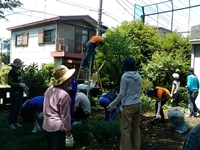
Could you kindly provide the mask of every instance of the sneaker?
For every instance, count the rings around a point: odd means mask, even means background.
[[[82,121],[76,121],[71,124],[74,125],[82,124]]]
[[[16,123],[15,126],[17,127],[21,127],[23,126],[18,123]]]
[[[11,124],[8,126],[12,129],[16,129],[16,127],[12,124]]]
[[[41,128],[37,126],[36,127],[35,126],[31,132],[32,133],[36,133],[42,130],[41,129]]]
[[[194,117],[194,115],[192,114],[190,114],[186,117]]]
[[[198,111],[197,113],[194,114],[195,117],[198,117],[200,115]]]

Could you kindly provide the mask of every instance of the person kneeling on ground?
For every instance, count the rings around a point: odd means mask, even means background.
[[[76,95],[75,99],[74,112],[74,117],[73,115],[74,123],[73,121],[72,125],[81,124],[87,122],[89,115],[92,113],[91,108],[90,102],[87,96],[85,96],[87,95],[81,92],[77,92]]]
[[[28,100],[22,105],[21,114],[22,118],[29,122],[32,122],[33,124],[33,130],[30,132],[34,133],[38,133],[36,132],[41,131],[41,128],[38,123],[37,119],[41,119],[43,116],[43,108],[44,96],[37,96],[33,98]]]
[[[164,113],[162,107],[167,101],[170,97],[170,92],[165,88],[157,86],[158,87],[148,89],[147,91],[147,95],[150,97],[148,101],[148,103],[149,105],[154,97],[156,99],[155,108],[156,114],[155,119],[160,121],[157,122],[163,123],[165,122]],[[161,120],[160,118],[161,115]]]

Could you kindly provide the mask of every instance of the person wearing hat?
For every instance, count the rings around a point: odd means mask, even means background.
[[[188,99],[189,107],[190,105],[189,110],[190,112],[188,116],[189,117],[199,116],[199,111],[197,107],[195,102],[199,92],[199,81],[197,76],[195,75],[194,70],[193,68],[189,68],[188,70],[187,83],[187,87]]]
[[[108,111],[113,111],[120,102],[121,102],[122,108],[123,109],[121,117],[121,131],[120,146],[120,150],[129,150],[133,149],[136,150],[140,150],[140,131],[139,126],[140,122],[141,106],[141,98],[140,100],[141,95],[141,91],[142,79],[138,72],[136,70],[136,63],[134,58],[129,56],[127,56],[122,63],[121,68],[126,72],[122,75],[120,83],[120,91],[118,95],[112,103],[110,103],[107,107]]]
[[[10,85],[10,97],[11,105],[9,114],[8,118],[9,126],[11,129],[16,129],[16,127],[21,127],[21,126],[18,122],[18,116],[21,109],[23,97],[23,91],[28,88],[25,83],[22,83],[22,79],[21,72],[20,73],[19,69],[24,66],[21,60],[22,59],[17,58],[9,65],[12,67],[8,74],[8,85]]]
[[[63,150],[65,150],[65,146],[68,147],[73,147],[74,140],[72,135],[71,132],[71,117],[70,113],[71,103],[71,99],[67,91],[67,85],[71,85],[71,78],[75,71],[75,69],[69,69],[65,66],[63,65],[59,65],[53,72],[53,77],[55,78],[53,82],[53,86],[49,87],[45,92],[44,95],[43,116],[43,123],[42,128],[43,128],[46,141],[46,149]]]
[[[173,82],[171,91],[170,95],[172,99],[173,97],[172,102],[172,106],[175,107],[179,106],[178,102],[179,104],[179,94],[180,96],[179,92],[180,82],[179,78],[179,74],[178,73],[174,73],[172,74]]]
[[[170,93],[167,89],[162,87],[156,86],[156,87],[148,89],[147,91],[147,95],[150,97],[148,101],[148,103],[149,105],[154,97],[156,99],[155,108],[155,114],[156,114],[155,118],[158,122],[159,123],[164,123],[165,121],[164,113],[162,107],[169,99],[170,97]],[[161,115],[161,119],[160,117]]]

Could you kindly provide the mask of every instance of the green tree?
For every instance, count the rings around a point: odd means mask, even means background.
[[[0,19],[3,18],[5,19],[6,17],[5,18],[4,14],[3,10],[6,9],[13,10],[13,8],[19,7],[23,5],[20,1],[16,0],[5,0],[4,4],[1,0],[0,3]]]

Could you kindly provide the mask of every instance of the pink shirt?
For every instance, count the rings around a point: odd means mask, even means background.
[[[54,87],[52,86],[48,88],[44,94],[43,117],[44,115],[43,125],[43,129],[49,132],[59,131],[60,130],[62,131],[71,130],[71,120],[70,111],[71,103],[71,99],[67,92],[63,89],[60,87]]]

